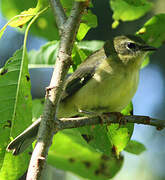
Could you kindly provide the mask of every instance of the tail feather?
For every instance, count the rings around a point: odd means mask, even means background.
[[[37,121],[36,121],[30,126],[26,129],[12,141],[9,144],[6,149],[8,151],[13,151],[13,155],[17,155],[25,151],[26,148],[32,144],[32,143],[36,138],[38,131],[39,126],[41,121],[40,117]]]

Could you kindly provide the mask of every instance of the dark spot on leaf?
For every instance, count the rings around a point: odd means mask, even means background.
[[[106,131],[108,132],[108,128],[109,127],[105,126]],[[107,124],[110,125],[110,123]]]
[[[19,28],[23,28],[23,25],[20,25]]]
[[[89,9],[90,11],[90,7],[86,7],[86,8],[87,14]]]
[[[160,130],[164,129],[164,127],[158,126],[155,128],[160,131]]]
[[[25,180],[27,175],[27,171],[18,179],[19,180]]]
[[[95,125],[92,125],[91,128],[94,129],[95,127]]]
[[[25,95],[25,99],[28,99],[28,95]]]
[[[81,23],[87,23],[89,21],[83,20],[81,20]]]
[[[100,169],[96,169],[98,170],[94,170],[96,171],[94,172],[96,176],[100,174]]]
[[[3,128],[9,128],[13,125],[12,124],[11,120],[7,120],[7,124],[4,125]]]
[[[27,81],[31,80],[29,79],[31,78],[27,75],[25,76]]]
[[[44,99],[41,99],[41,104],[44,104]]]
[[[87,161],[83,161],[82,163],[88,168],[91,166],[91,162]]]
[[[123,161],[124,158],[125,157],[120,154],[118,158],[119,161]]]
[[[7,73],[8,71],[8,69],[3,69],[1,73],[0,74],[1,75],[3,75]]]
[[[75,161],[75,159],[73,158],[69,158],[69,162],[74,163]]]
[[[92,135],[82,134],[82,136],[87,143],[89,143],[93,138],[93,136]]]
[[[32,155],[32,152],[28,152],[29,155]]]
[[[116,156],[117,152],[117,147],[113,145],[112,150],[112,154],[113,152]]]
[[[107,167],[105,163],[100,163],[100,170],[103,170],[104,171]]]
[[[111,158],[110,157],[104,154],[101,156],[102,161],[103,160],[107,161]]]
[[[133,108],[130,112],[131,115],[133,115]]]

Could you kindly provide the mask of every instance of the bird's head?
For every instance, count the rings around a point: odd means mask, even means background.
[[[124,64],[131,63],[131,64],[135,62],[136,63],[140,65],[141,65],[142,61],[143,60],[145,55],[150,51],[154,51],[157,49],[151,46],[147,45],[146,44],[140,37],[139,37],[132,35],[128,35],[126,36],[118,36],[114,38],[114,48],[117,54],[120,59]]]

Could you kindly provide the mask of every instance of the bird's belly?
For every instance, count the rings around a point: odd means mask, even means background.
[[[98,81],[97,79],[93,79],[76,94],[74,98],[75,98],[75,102],[77,102],[75,106],[79,109],[88,111],[109,112],[120,111],[129,104],[129,103],[133,97],[137,89],[139,76],[138,78],[138,73],[133,73],[130,77],[130,75],[123,76],[123,75],[119,76],[118,75],[116,80],[116,76],[111,76],[102,80]]]
[[[92,112],[119,112],[129,104],[137,89],[139,76],[139,72],[135,72],[137,73],[125,74],[124,76],[122,72],[121,75],[114,76],[116,75],[102,76],[105,78],[103,79],[98,79],[100,78],[94,76],[94,78],[92,79],[75,94],[62,103],[60,103],[58,116],[61,117],[69,117],[73,116],[78,115],[80,110],[82,110]]]

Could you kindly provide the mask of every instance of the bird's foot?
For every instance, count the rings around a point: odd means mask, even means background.
[[[81,113],[87,116],[99,116],[100,120],[100,124],[103,125],[104,123],[105,118],[107,118],[107,116],[104,117],[104,114],[102,113],[92,111],[88,111],[79,109],[79,113]]]
[[[126,124],[128,122],[124,120],[123,115],[122,113],[118,112],[106,112],[105,114],[104,112],[102,118],[109,118],[109,116],[115,115],[117,118],[118,124],[119,122],[119,127],[118,128],[122,127],[121,126]]]
[[[126,125],[127,121],[123,118],[123,114],[119,112],[111,112],[115,115],[116,115],[119,125],[118,129],[121,129],[119,128],[123,125]]]

